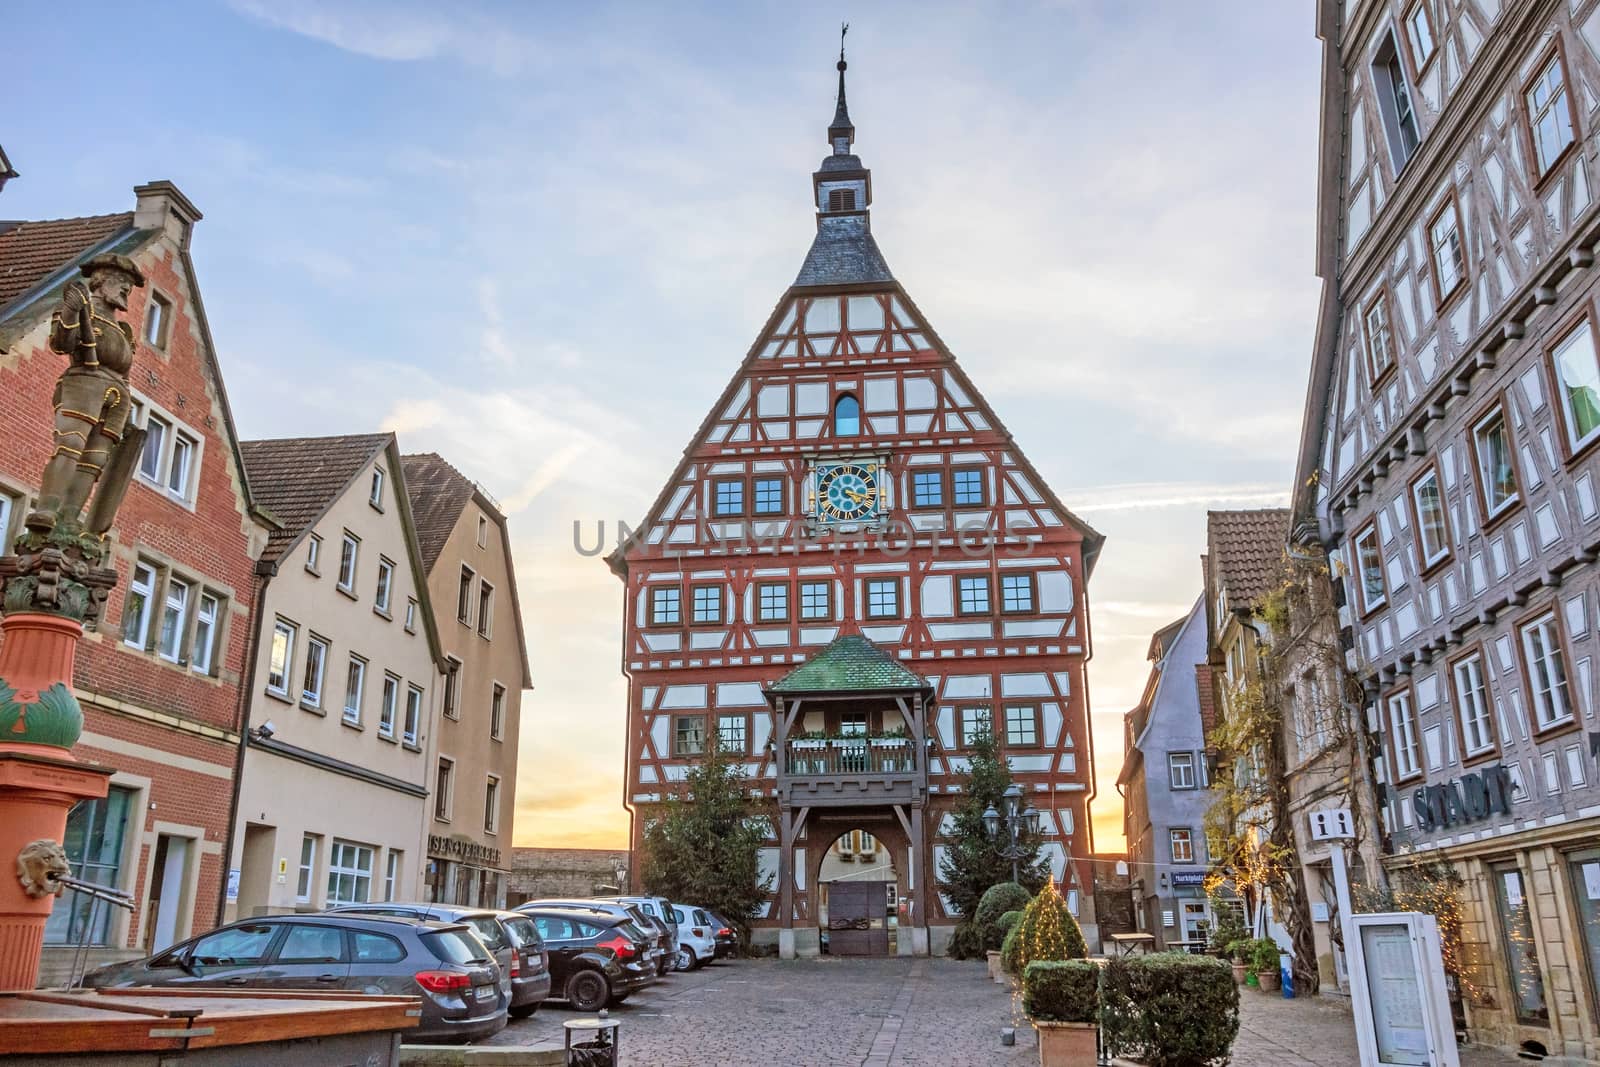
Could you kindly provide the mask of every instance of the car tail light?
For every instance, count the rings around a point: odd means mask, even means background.
[[[705,936],[704,931],[702,928],[697,927],[692,929],[692,936],[698,938],[702,938]]]
[[[726,927],[720,927],[717,932],[717,937],[724,937],[731,936],[731,930]]]
[[[514,950],[511,956],[511,960],[509,970],[509,976],[514,979],[520,975],[521,951]]]
[[[597,943],[597,947],[612,950],[619,960],[626,960],[632,958],[636,953],[635,947],[631,941],[619,935],[607,941]]]
[[[414,975],[415,981],[424,989],[430,992],[441,993],[457,990],[465,990],[471,986],[470,976],[462,972],[442,971],[421,971]]]

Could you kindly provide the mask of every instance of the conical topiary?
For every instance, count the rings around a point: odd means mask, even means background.
[[[1019,976],[1023,974],[1028,963],[1037,960],[1058,960],[1087,958],[1087,947],[1077,922],[1056,889],[1052,878],[1027,906],[1021,919],[1007,936],[1002,951],[1002,966],[1007,973]]]

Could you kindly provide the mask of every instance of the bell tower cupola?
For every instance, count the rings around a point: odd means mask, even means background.
[[[842,39],[848,29],[847,23],[841,30],[841,49],[837,64],[838,80],[836,111],[827,132],[832,151],[813,175],[814,190],[820,225],[822,216],[860,213],[864,217],[871,201],[871,174],[852,151],[855,129],[848,113],[845,80],[847,66]]]

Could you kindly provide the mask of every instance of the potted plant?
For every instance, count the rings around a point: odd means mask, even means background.
[[[1023,982],[1023,1009],[1037,1031],[1041,1067],[1094,1067],[1098,1060],[1099,968],[1087,960],[1036,960],[1027,965]]]
[[[1233,980],[1236,985],[1245,985],[1248,968],[1246,957],[1247,949],[1250,943],[1250,939],[1242,938],[1234,941],[1226,946],[1226,953],[1230,959]]]
[[[1269,938],[1262,938],[1254,941],[1250,956],[1251,969],[1256,979],[1258,988],[1262,992],[1273,992],[1278,990],[1280,977],[1279,962],[1280,949],[1274,941]]]

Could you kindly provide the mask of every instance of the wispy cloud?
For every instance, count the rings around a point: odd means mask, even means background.
[[[274,28],[303,36],[361,57],[393,62],[412,62],[448,57],[483,65],[501,76],[517,72],[542,54],[533,40],[503,23],[489,23],[457,4],[446,7],[422,7],[400,3],[328,3],[306,0],[228,0],[233,10]]]
[[[1064,490],[1061,495],[1075,513],[1117,512],[1196,507],[1215,509],[1240,505],[1262,507],[1282,506],[1288,503],[1289,489],[1280,484],[1133,483],[1118,485]]]

